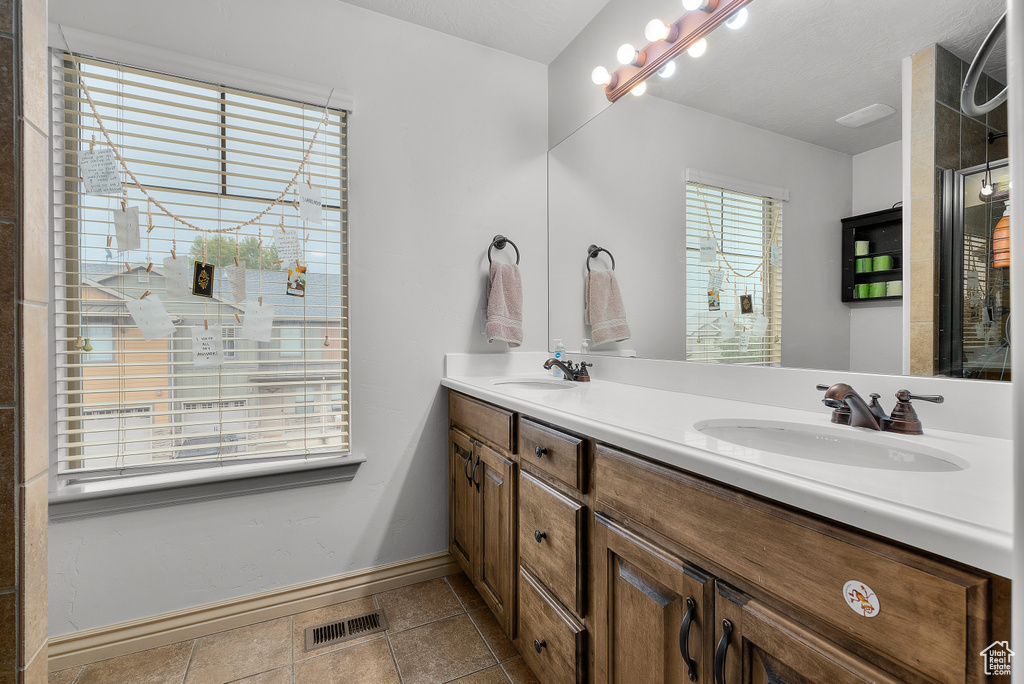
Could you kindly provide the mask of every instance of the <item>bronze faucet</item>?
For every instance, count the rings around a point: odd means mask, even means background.
[[[838,383],[831,386],[818,385],[817,389],[826,393],[821,402],[834,409],[831,418],[833,423],[867,428],[880,431],[888,431],[904,434],[923,434],[922,425],[910,401],[916,399],[941,404],[945,399],[940,395],[925,396],[912,394],[907,390],[899,390],[896,394],[897,403],[890,415],[886,415],[878,401],[880,394],[871,393],[871,404],[866,403],[852,387],[844,383]]]
[[[574,365],[571,361],[563,362],[555,358],[551,358],[544,363],[543,368],[550,370],[554,365],[562,370],[565,379],[569,381],[584,382],[589,382],[591,379],[587,371],[587,367],[593,367],[592,363],[580,362],[574,369]]]

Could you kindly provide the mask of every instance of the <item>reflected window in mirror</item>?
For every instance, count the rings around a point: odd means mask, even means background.
[[[686,220],[686,307],[687,311],[686,358],[690,361],[763,365],[781,365],[782,279],[782,209],[780,200],[692,182],[687,185]]]

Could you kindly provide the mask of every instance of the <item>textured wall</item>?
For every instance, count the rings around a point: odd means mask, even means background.
[[[47,145],[46,7],[45,0],[0,2],[0,345],[4,350],[0,367],[0,682],[43,684],[46,680],[46,546],[47,446],[46,442],[47,256],[46,249]]]
[[[50,21],[260,71],[340,88],[356,98],[350,129],[352,450],[369,458],[352,482],[227,499],[50,525],[50,634],[57,635],[318,579],[444,550],[447,545],[446,450],[446,402],[440,383],[445,351],[501,352],[508,347],[488,344],[478,332],[488,245],[495,232],[510,236],[522,252],[525,318],[523,350],[543,350],[546,333],[546,71],[545,66],[333,0],[284,3],[273,0],[52,0]]]

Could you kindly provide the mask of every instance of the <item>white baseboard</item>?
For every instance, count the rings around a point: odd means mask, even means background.
[[[447,551],[346,574],[131,621],[82,631],[51,638],[48,643],[48,670],[52,672],[257,623],[362,597],[459,572],[459,568]]]

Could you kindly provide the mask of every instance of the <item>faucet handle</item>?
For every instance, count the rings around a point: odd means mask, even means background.
[[[905,402],[913,400],[917,400],[940,404],[944,402],[944,397],[941,395],[919,395],[911,394],[909,390],[901,389],[895,395],[898,401]]]
[[[822,384],[817,384],[815,388],[819,391],[824,391],[822,392],[829,390],[831,386]]]

